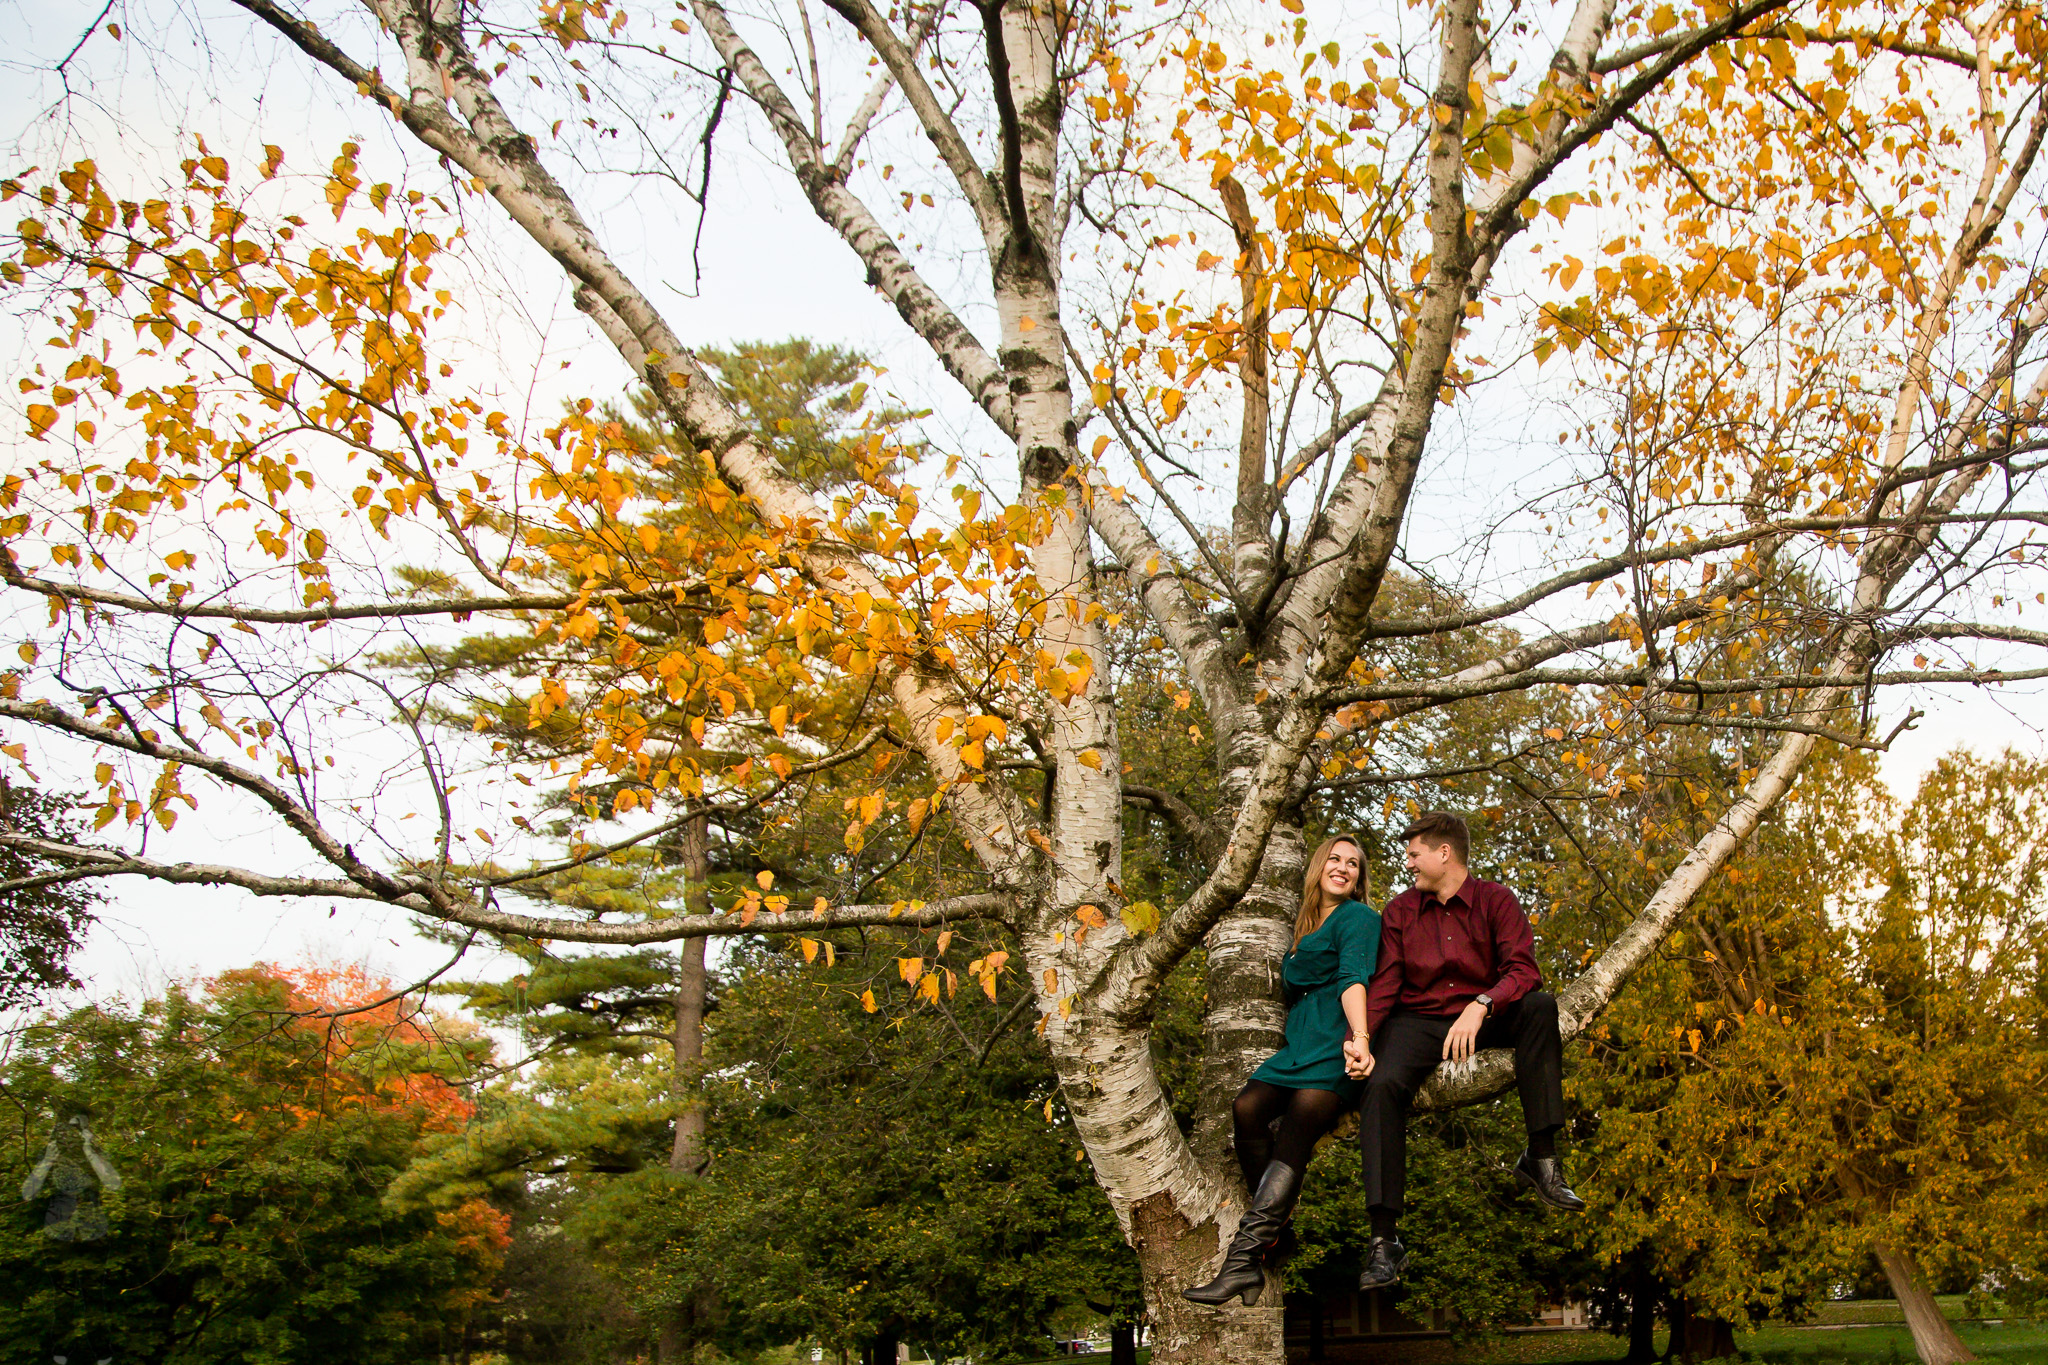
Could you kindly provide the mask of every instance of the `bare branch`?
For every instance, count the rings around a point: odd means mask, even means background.
[[[831,9],[856,28],[883,63],[891,78],[902,88],[909,105],[975,213],[990,256],[1000,255],[1009,227],[1009,215],[950,116],[924,78],[915,56],[915,43],[902,42],[870,0],[824,0]],[[940,5],[935,4],[930,22],[935,26]]]
[[[398,878],[365,864],[352,849],[328,831],[314,813],[283,788],[256,773],[226,759],[153,738],[154,731],[107,728],[44,701],[0,698],[0,716],[160,761],[196,768],[257,797],[331,865],[369,897],[398,903],[417,896],[434,902],[443,895],[429,879],[417,877]],[[266,892],[270,894],[310,894],[299,892]]]
[[[62,583],[21,573],[10,551],[0,547],[0,577],[13,587],[74,603],[85,603],[180,620],[242,622],[261,624],[311,624],[331,621],[402,619],[429,616],[450,616],[459,620],[475,613],[558,610],[581,604],[626,606],[658,603],[666,607],[702,612],[715,610],[686,600],[689,589],[681,585],[663,591],[544,593],[347,604],[332,602],[305,608],[273,608],[190,601],[169,602],[80,584]]]
[[[850,161],[896,82],[894,72],[885,68],[884,74],[876,80],[849,121],[838,147],[830,159],[829,168],[834,177],[843,181],[850,172]],[[924,20],[912,34],[908,44],[908,52],[913,65],[917,51],[936,28],[945,9],[945,0],[936,0],[930,6]]]
[[[1122,787],[1125,803],[1149,807],[1167,819],[1191,841],[1204,861],[1212,862],[1219,851],[1219,840],[1213,826],[1177,795],[1161,789],[1125,782]]]
[[[263,874],[228,865],[165,862],[108,850],[68,844],[0,830],[0,846],[89,867],[99,876],[139,876],[168,883],[236,887],[264,897],[306,897],[380,902],[463,927],[511,936],[616,945],[641,945],[697,937],[809,932],[862,927],[924,928],[971,919],[1008,921],[1016,908],[1011,896],[989,891],[928,902],[836,906],[823,910],[694,915],[626,923],[521,915],[467,900],[434,901],[420,891],[385,895],[357,881]]]
[[[1015,420],[1008,386],[1001,369],[957,314],[926,282],[865,204],[836,178],[804,126],[802,118],[765,65],[741,39],[722,6],[711,0],[693,0],[692,7],[726,64],[767,117],[787,151],[794,174],[819,217],[840,235],[868,267],[870,282],[890,300],[907,325],[930,346],[936,357],[1005,434],[1015,435]]]

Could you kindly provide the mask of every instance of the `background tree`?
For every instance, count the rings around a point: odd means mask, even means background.
[[[28,1027],[0,1074],[15,1130],[0,1159],[0,1180],[18,1189],[54,1128],[85,1115],[122,1185],[100,1193],[108,1230],[93,1240],[46,1239],[40,1201],[11,1205],[0,1247],[11,1290],[0,1308],[0,1360],[42,1362],[59,1353],[76,1358],[315,1361],[334,1357],[393,1363],[462,1350],[465,1323],[496,1272],[505,1246],[505,1216],[480,1201],[458,1201],[439,1211],[398,1212],[383,1201],[386,1186],[433,1134],[461,1126],[470,1108],[451,1080],[474,1066],[485,1044],[443,1029],[381,983],[354,973],[258,967],[220,977],[199,994],[176,990],[133,1009],[87,1008]]]
[[[1597,1256],[1627,1260],[1643,1254],[1670,1292],[1679,1353],[1708,1359],[1732,1345],[1728,1324],[1801,1317],[1875,1252],[1925,1362],[1970,1358],[1932,1298],[1929,1275],[2026,1287],[2039,1277],[2038,1134],[2034,1078],[2042,1062],[2031,982],[2039,977],[2040,905],[2031,808],[2041,791],[2037,764],[1952,757],[1935,766],[1912,803],[1898,810],[1864,757],[1833,754],[1695,909],[1664,962],[1642,974],[1595,1033],[1576,1099],[1590,1110],[1588,1144],[1611,1217],[1583,1226]]]
[[[2048,811],[2048,768],[2016,753],[1987,760],[1958,752],[1934,766],[1891,831],[1874,866],[1885,887],[1881,901],[1856,921],[1862,1029],[1821,1039],[1822,1055],[1842,1057],[1851,1069],[1833,1130],[1840,1149],[1835,1183],[1848,1218],[1883,1269],[1927,1365],[1972,1358],[1932,1299],[1931,1279],[2001,1286],[2017,1312],[2035,1303],[2048,1261],[2042,1227],[2048,1212],[2048,1112],[2042,1097],[2048,1078],[2048,1005],[2040,985],[2048,976],[2048,913],[2042,832]]]
[[[0,893],[0,1010],[31,1004],[47,991],[77,984],[67,965],[104,896],[98,887],[55,858],[11,848],[0,848],[0,882],[12,889]],[[0,827],[53,844],[81,838],[81,831],[72,800],[0,778]]]

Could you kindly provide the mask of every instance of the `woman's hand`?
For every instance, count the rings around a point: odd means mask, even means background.
[[[1364,1079],[1370,1075],[1375,1065],[1375,1061],[1366,1042],[1356,1037],[1347,1037],[1343,1042],[1342,1048],[1347,1076],[1353,1079]]]

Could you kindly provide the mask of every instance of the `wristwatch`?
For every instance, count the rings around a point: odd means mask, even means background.
[[[1494,1003],[1490,995],[1486,993],[1481,993],[1475,997],[1475,1003],[1481,1004],[1486,1010],[1488,1017],[1492,1014]]]

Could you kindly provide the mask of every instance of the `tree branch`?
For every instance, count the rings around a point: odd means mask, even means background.
[[[999,255],[1009,227],[1008,214],[945,107],[931,89],[917,63],[913,45],[904,44],[870,0],[824,0],[828,7],[856,28],[883,63],[890,77],[901,87],[912,110],[975,213],[990,256]],[[935,27],[940,5],[935,3],[931,22]]]
[[[0,577],[13,587],[73,603],[80,602],[184,620],[213,620],[267,624],[310,624],[341,620],[396,619],[443,615],[461,618],[478,612],[543,611],[584,604],[629,606],[655,603],[687,611],[710,612],[714,609],[684,601],[687,588],[640,592],[587,592],[428,599],[423,601],[343,604],[336,601],[308,608],[278,608],[161,601],[126,593],[34,577],[20,571],[10,550],[0,546]]]
[[[907,325],[930,346],[935,356],[1005,434],[1015,435],[1015,420],[1005,375],[954,311],[927,283],[866,206],[833,175],[795,108],[767,68],[737,34],[722,6],[711,0],[692,0],[692,10],[704,25],[723,60],[764,113],[786,149],[794,174],[819,217],[837,232],[868,267],[869,282],[891,301]]]
[[[417,895],[435,903],[444,895],[428,878],[393,876],[365,864],[348,845],[333,836],[310,810],[279,785],[226,759],[155,739],[153,731],[110,729],[44,701],[0,698],[0,716],[163,762],[195,768],[249,793],[265,804],[324,859],[370,897],[395,903]],[[295,892],[273,892],[265,894],[306,894]],[[81,861],[93,861],[81,853]]]
[[[1121,787],[1125,803],[1150,807],[1169,821],[1189,839],[1205,862],[1213,862],[1219,848],[1219,841],[1212,825],[1183,800],[1174,794],[1160,789],[1126,782]]]
[[[513,936],[612,945],[643,945],[696,937],[809,932],[862,927],[925,928],[974,918],[1008,922],[1016,910],[1012,897],[999,892],[982,892],[934,901],[829,907],[825,910],[696,915],[626,923],[521,915],[468,900],[433,901],[420,891],[386,895],[355,881],[264,874],[229,865],[165,862],[108,850],[75,845],[0,830],[0,847],[92,867],[101,876],[139,876],[168,883],[237,887],[263,897],[306,897],[378,902],[472,929]]]

